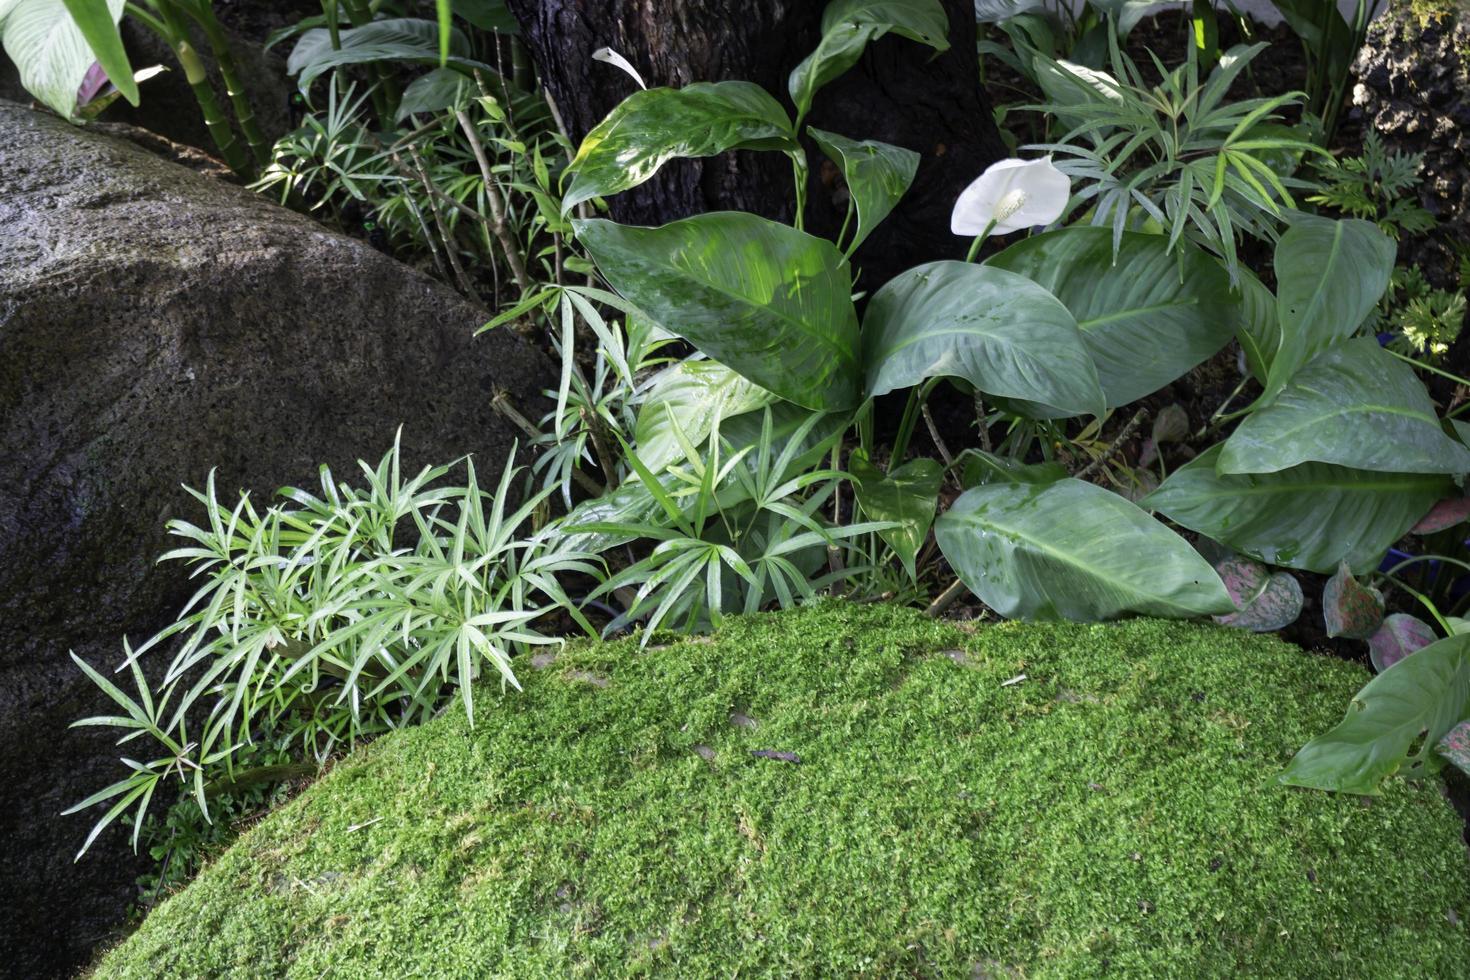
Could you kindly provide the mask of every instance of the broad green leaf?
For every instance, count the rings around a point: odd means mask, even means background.
[[[1172,618],[1234,611],[1234,605],[1215,571],[1188,543],[1126,499],[1095,485],[1069,478],[1047,485],[1000,482],[968,489],[934,525],[940,548],[962,581],[987,605],[1003,616],[1038,619],[1101,620],[1131,612]]]
[[[887,474],[871,463],[863,450],[858,449],[851,454],[848,463],[857,501],[866,517],[873,521],[898,523],[898,527],[877,532],[899,558],[911,578],[916,578],[915,560],[927,537],[936,512],[938,493],[945,469],[939,461],[927,458],[914,459],[900,465]]]
[[[1470,634],[1445,638],[1397,662],[1365,685],[1354,697],[1343,721],[1334,729],[1309,741],[1296,755],[1279,778],[1282,783],[1330,791],[1377,795],[1384,780],[1407,765],[1409,775],[1418,776],[1439,770],[1443,762],[1434,752],[1437,742],[1470,712]]]
[[[1166,236],[1124,232],[1115,256],[1111,229],[1079,226],[1060,229],[1020,241],[987,261],[986,265],[1024,275],[1057,297],[1075,317],[1110,407],[1125,405],[1161,389],[1222,349],[1234,335],[1238,322],[1240,301],[1230,290],[1229,277],[1218,262],[1198,248],[1181,241],[1171,253]]]
[[[465,105],[475,92],[473,83],[463,72],[450,68],[438,68],[417,78],[404,89],[396,116],[399,121],[410,115],[417,113],[433,114]]]
[[[1254,475],[1217,474],[1216,465],[1223,446],[1216,445],[1174,473],[1141,503],[1182,525],[1270,564],[1331,574],[1344,559],[1355,572],[1371,570],[1391,544],[1404,534],[1453,485],[1448,477],[1430,474],[1375,473],[1313,462],[1275,473]]]
[[[483,30],[494,31],[503,34],[519,34],[520,30],[518,22],[505,5],[505,0],[453,0],[453,12],[471,24]]]
[[[124,9],[124,0],[106,0],[106,18],[95,0],[0,0],[0,41],[18,72],[21,85],[34,97],[68,120],[75,117],[77,93],[93,61],[102,61],[110,79],[136,104],[138,94],[119,40],[115,49],[109,36],[116,37],[116,24]],[[67,7],[73,6],[84,14],[84,26],[80,26]],[[103,42],[102,52],[94,52],[89,37]],[[102,21],[110,17],[110,28],[104,28]]]
[[[822,37],[816,50],[792,71],[788,81],[788,89],[800,120],[807,114],[817,91],[855,65],[868,44],[892,32],[929,46],[939,53],[948,50],[948,20],[940,0],[832,0],[823,11]]]
[[[661,87],[637,91],[618,104],[607,117],[587,134],[569,168],[575,175],[562,203],[563,214],[591,198],[623,192],[648,180],[668,161],[678,158],[705,157],[736,149],[778,150],[799,156],[802,152],[789,118],[780,104],[761,87],[743,80],[692,84],[680,89]]]
[[[1103,414],[1104,396],[1074,317],[1060,301],[1028,278],[1000,269],[953,261],[940,261],[917,266],[892,279],[872,298],[864,317],[863,346],[868,394],[874,397],[939,376],[962,377],[985,393],[1038,403],[1069,415]]]
[[[1048,461],[1031,464],[1009,457],[1004,457],[976,449],[966,449],[960,454],[963,461],[962,482],[965,488],[996,482],[1007,482],[1037,484],[1049,484],[1069,476],[1066,469],[1060,462]]]
[[[1254,410],[1227,440],[1218,462],[1221,473],[1270,473],[1306,462],[1323,462],[1378,472],[1435,473],[1459,474],[1470,472],[1470,450],[1444,434],[1427,391],[1409,366],[1382,349],[1374,338],[1360,338],[1337,344],[1321,353],[1295,374],[1268,406]]]
[[[138,86],[118,28],[118,22],[124,5],[106,0],[64,0],[65,6],[109,80],[129,103],[135,106],[139,104]]]
[[[651,319],[756,384],[799,405],[816,411],[854,408],[859,399],[858,333],[848,263],[831,243],[758,216],[741,212],[717,212],[688,218],[656,228],[632,227],[598,219],[574,221],[577,236],[609,283]]]
[[[705,360],[686,360],[662,370],[652,381],[643,396],[634,431],[634,440],[638,457],[653,473],[660,473],[671,464],[684,461],[685,455],[676,431],[690,444],[703,446],[717,421],[759,409],[776,401],[776,396],[745,379],[721,363]]]
[[[406,61],[428,65],[440,65],[440,30],[437,21],[409,18],[390,18],[339,31],[340,48],[333,48],[327,28],[315,28],[304,33],[298,41],[287,61],[288,74],[299,74],[298,85],[305,92],[320,74],[340,66],[385,60]],[[478,67],[490,70],[488,65],[469,59],[471,49],[468,39],[457,27],[449,30],[447,64],[459,66],[467,70]]]
[[[1270,403],[1301,367],[1320,352],[1355,333],[1387,288],[1396,256],[1395,245],[1374,223],[1355,219],[1335,220],[1300,214],[1276,244],[1274,267],[1277,279],[1277,313],[1281,334],[1280,346],[1270,366],[1260,404]]]
[[[1436,641],[1437,637],[1432,627],[1412,615],[1396,613],[1386,617],[1378,629],[1368,640],[1371,660],[1376,670],[1381,673],[1399,661]]]
[[[1280,345],[1281,332],[1277,316],[1276,298],[1254,273],[1244,266],[1237,268],[1238,278],[1240,320],[1235,334],[1245,356],[1247,368],[1259,383],[1265,383],[1271,363]]]
[[[857,141],[809,126],[807,132],[841,170],[857,214],[856,229],[846,251],[850,255],[887,216],[910,187],[920,160],[919,153],[879,141]]]

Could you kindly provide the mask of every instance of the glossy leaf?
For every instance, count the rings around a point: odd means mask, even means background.
[[[363,26],[339,31],[340,47],[334,48],[327,28],[313,28],[301,36],[287,61],[288,74],[299,74],[298,85],[302,91],[308,90],[315,79],[323,73],[341,66],[388,60],[405,61],[428,65],[441,65],[440,28],[436,21],[411,18],[391,18],[369,22]],[[448,36],[448,54],[443,63],[457,65],[467,70],[477,67],[490,71],[489,66],[469,58],[471,49],[468,39],[458,28],[451,27]]]
[[[1451,497],[1440,501],[1412,528],[1410,533],[1421,535],[1432,534],[1453,527],[1470,519],[1470,497]]]
[[[1432,644],[1437,638],[1432,627],[1412,615],[1396,613],[1386,617],[1378,629],[1368,640],[1371,660],[1376,670],[1381,673],[1402,659]]]
[[[939,53],[948,49],[948,20],[940,0],[832,0],[824,10],[822,21],[822,37],[816,50],[793,70],[788,81],[788,89],[799,118],[806,115],[818,90],[856,64],[868,44],[892,32],[927,45]]]
[[[692,84],[679,89],[660,87],[635,92],[622,101],[585,137],[570,167],[575,176],[562,202],[563,214],[591,198],[623,192],[650,179],[665,163],[677,158],[705,157],[736,149],[780,150],[793,154],[802,153],[790,120],[781,105],[761,87],[743,80]]]
[[[1287,383],[1272,403],[1249,414],[1227,441],[1218,463],[1222,473],[1269,473],[1307,462],[1323,462],[1378,472],[1435,473],[1470,473],[1470,450],[1444,434],[1428,394],[1410,366],[1382,349],[1374,338],[1361,338],[1339,343],[1319,354]]]
[[[1239,319],[1236,336],[1244,354],[1247,368],[1259,383],[1265,384],[1270,365],[1280,347],[1281,331],[1278,320],[1276,297],[1249,268],[1242,266],[1237,268],[1238,277]]]
[[[663,370],[652,380],[643,396],[635,427],[634,439],[639,459],[654,473],[660,473],[672,463],[681,462],[685,457],[678,433],[691,445],[703,446],[717,421],[761,408],[776,401],[776,396],[745,379],[721,363],[705,360],[685,360]]]
[[[120,34],[118,23],[124,4],[109,0],[63,0],[67,10],[107,77],[128,102],[135,106],[139,104],[138,86]]]
[[[1344,562],[1327,582],[1323,592],[1324,619],[1328,637],[1347,637],[1366,640],[1375,634],[1383,623],[1384,603],[1382,595],[1376,590],[1358,583]]]
[[[1124,233],[1115,260],[1112,230],[1101,227],[1067,227],[1017,242],[985,263],[1025,276],[1056,296],[1075,317],[1111,408],[1122,406],[1157,391],[1218,352],[1233,338],[1240,319],[1240,302],[1219,262],[1188,243],[1179,243],[1171,253],[1166,236]]]
[[[1264,565],[1240,556],[1234,556],[1214,566],[1238,611],[1214,618],[1217,623],[1254,632],[1267,632],[1282,629],[1296,621],[1304,606],[1304,596],[1299,582],[1288,572],[1271,573]]]
[[[915,560],[927,537],[935,516],[938,492],[944,473],[943,465],[935,459],[919,458],[902,464],[886,474],[870,462],[865,452],[858,448],[849,457],[848,468],[858,503],[868,520],[895,523],[900,526],[877,532],[899,558],[911,578],[916,578]]]
[[[1067,414],[1102,414],[1104,401],[1097,374],[1072,315],[1061,302],[1031,280],[1004,270],[950,260],[920,265],[897,276],[875,294],[864,316],[863,345],[868,395],[876,396],[939,376],[961,377],[986,393],[1038,403]]]
[[[1372,679],[1355,695],[1342,724],[1304,745],[1279,778],[1282,783],[1333,791],[1377,796],[1383,780],[1406,766],[1410,775],[1421,775],[1438,770],[1443,763],[1433,750],[1443,736],[1464,719],[1470,706],[1470,634],[1442,639],[1405,658]]]
[[[520,34],[519,24],[507,8],[504,0],[453,0],[453,12],[471,24],[483,30],[492,31],[504,34]]]
[[[624,226],[600,219],[574,221],[577,236],[610,284],[657,323],[761,387],[811,410],[835,410],[855,407],[860,395],[857,324],[847,263],[831,243],[781,224],[743,212],[714,212],[654,228]]]
[[[1000,456],[977,449],[967,449],[960,455],[963,460],[962,481],[966,488],[996,482],[1007,482],[1037,484],[1049,484],[1069,476],[1066,468],[1058,462],[1051,461],[1029,464],[1013,458]]]
[[[848,255],[853,252],[893,209],[912,184],[920,159],[919,154],[907,149],[878,141],[858,141],[809,126],[807,132],[823,151],[840,169],[855,208],[857,218],[855,231],[847,247]]]
[[[1358,572],[1372,569],[1390,545],[1404,534],[1452,485],[1448,477],[1429,474],[1374,473],[1314,462],[1271,474],[1228,475],[1215,472],[1221,448],[1218,444],[1175,472],[1141,503],[1182,525],[1269,564],[1329,573],[1344,559]]]
[[[463,73],[451,68],[439,68],[418,77],[405,88],[402,95],[396,117],[400,121],[410,115],[417,113],[431,114],[463,106],[474,93],[474,85],[470,78]]]
[[[89,35],[103,41],[106,34],[99,5],[91,0],[0,0],[0,41],[19,75],[20,82],[27,92],[65,118],[74,118],[78,92],[93,62],[103,60],[89,42]],[[114,62],[108,76],[125,92],[131,87],[130,101],[137,102],[137,93],[124,53],[118,63],[119,53],[107,39],[103,45],[106,62]],[[123,0],[106,0],[106,15],[110,18],[112,35],[125,6]],[[74,19],[68,7],[74,7],[83,14],[85,28]]]
[[[1048,485],[997,482],[967,490],[934,525],[939,546],[962,581],[988,606],[1003,616],[1039,619],[1100,620],[1131,612],[1176,618],[1232,611],[1230,595],[1212,568],[1188,543],[1125,499],[1098,486],[1066,478]]]
[[[1386,290],[1397,253],[1393,242],[1372,222],[1354,219],[1334,220],[1301,214],[1279,240],[1275,249],[1274,267],[1277,279],[1277,312],[1281,335],[1279,350],[1271,363],[1260,404],[1270,403],[1305,363],[1327,348],[1355,333]]]
[[[1461,722],[1444,735],[1435,746],[1435,750],[1438,754],[1461,770],[1463,773],[1470,774],[1470,719]]]

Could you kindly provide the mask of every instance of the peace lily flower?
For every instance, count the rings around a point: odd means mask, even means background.
[[[954,234],[983,238],[990,234],[1005,234],[1021,229],[1048,224],[1060,217],[1070,196],[1070,179],[1052,164],[1050,156],[1036,160],[1006,159],[991,165],[961,193],[952,212],[951,227]]]

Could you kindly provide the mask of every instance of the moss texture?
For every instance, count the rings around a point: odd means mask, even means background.
[[[1236,631],[1143,620],[1108,626],[999,624],[965,632],[908,611],[830,603],[806,610],[733,621],[718,637],[640,649],[630,642],[572,647],[539,672],[525,667],[525,694],[480,691],[473,732],[458,712],[369,745],[253,830],[100,963],[98,977],[219,976],[374,977],[439,976],[921,976],[1470,977],[1470,877],[1459,824],[1435,783],[1396,782],[1372,801],[1280,788],[1270,778],[1306,738],[1333,725],[1366,675],[1359,668]]]

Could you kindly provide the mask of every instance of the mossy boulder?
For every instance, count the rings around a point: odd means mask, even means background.
[[[889,976],[1449,977],[1470,975],[1470,875],[1459,823],[1435,782],[1395,781],[1373,800],[1284,788],[1272,778],[1300,744],[1337,721],[1366,672],[1268,639],[1218,628],[1143,620],[1103,626],[1002,624],[962,630],[907,611],[831,603],[800,611],[731,621],[717,636],[640,648],[633,642],[572,646],[539,671],[523,665],[525,692],[479,691],[473,730],[458,711],[358,750],[296,800],[257,826],[100,963],[97,977],[244,976]]]

